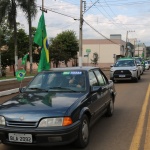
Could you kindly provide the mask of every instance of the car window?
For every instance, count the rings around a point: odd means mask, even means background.
[[[32,85],[30,85],[30,89],[31,87],[34,88],[40,88],[41,87],[43,83],[45,78],[45,74],[39,74],[36,76],[37,77],[32,80]]]
[[[119,60],[119,62],[118,60],[114,66],[117,67],[126,67],[135,66],[135,64],[134,60]]]
[[[91,70],[89,73],[89,82],[91,86],[99,86],[99,84],[95,75]]]
[[[106,81],[104,77],[100,72],[99,70],[96,70],[94,71],[96,75],[100,85],[102,86],[106,85]]]
[[[28,92],[30,90],[42,90],[59,91],[67,91],[65,90],[72,91],[86,91],[86,81],[85,72],[83,71],[78,71],[74,70],[76,71],[66,71],[44,72],[37,75],[30,83],[27,88]]]

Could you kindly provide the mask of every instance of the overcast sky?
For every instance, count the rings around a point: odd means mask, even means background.
[[[122,34],[122,40],[126,41],[126,36],[128,31],[128,38],[131,39],[136,38],[137,42],[143,43],[147,46],[150,46],[150,0],[92,0],[83,0],[86,1],[86,9],[84,13],[83,12],[83,17],[85,21],[83,24],[83,39],[99,39],[110,38],[110,34]],[[45,19],[48,38],[53,37],[65,30],[72,30],[76,32],[77,38],[79,35],[79,20],[73,20],[80,18],[80,0],[44,0],[44,6],[47,10],[47,13],[45,13]],[[40,6],[42,6],[42,0],[37,0],[38,12],[37,17],[32,21],[32,26],[37,27],[40,16],[42,12],[40,10]],[[23,16],[23,13],[20,11],[18,14],[17,21],[21,23],[24,27],[27,33],[28,31],[28,25],[26,21]]]

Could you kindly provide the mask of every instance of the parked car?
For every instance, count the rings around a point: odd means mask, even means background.
[[[145,70],[145,60],[144,62],[143,58],[139,57],[133,57],[136,61],[140,61],[142,65],[143,69],[144,72]]]
[[[147,60],[147,61],[150,67],[150,60]]]
[[[87,146],[89,142],[90,132],[89,128],[91,127],[98,118],[105,114],[107,116],[112,116],[114,111],[114,105],[116,93],[115,89],[114,84],[111,80],[108,80],[104,73],[97,67],[75,67],[69,68],[54,68],[48,71],[44,71],[37,74],[29,84],[24,88],[20,88],[20,93],[16,96],[0,105],[0,139],[3,144],[24,145],[38,145],[42,146],[49,145],[61,145],[70,143],[74,143],[78,147],[83,148]],[[79,86],[78,85],[81,78],[84,83]]]
[[[148,62],[149,61],[145,61],[145,69],[148,70],[149,70],[150,66]]]
[[[137,66],[139,66],[140,70],[140,74],[142,75],[144,71],[143,66],[143,64],[138,60],[136,60]]]
[[[141,75],[139,66],[136,63],[135,59],[131,58],[119,58],[121,59],[117,60],[115,64],[111,66],[110,73],[110,79],[114,81],[125,80],[132,80],[136,82],[141,79]]]

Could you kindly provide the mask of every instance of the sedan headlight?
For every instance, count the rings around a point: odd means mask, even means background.
[[[5,124],[5,118],[2,116],[0,116],[0,126],[4,126]]]
[[[69,117],[60,117],[58,118],[46,118],[41,120],[39,124],[39,127],[45,127],[60,126],[67,126],[72,124],[72,119]]]

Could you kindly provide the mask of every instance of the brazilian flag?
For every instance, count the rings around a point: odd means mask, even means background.
[[[16,72],[16,77],[18,81],[22,81],[24,78],[26,74],[26,71],[24,70],[19,70],[17,71]]]
[[[38,72],[40,72],[44,70],[49,70],[50,68],[49,54],[48,45],[47,34],[45,26],[45,21],[44,14],[43,11],[39,21],[37,30],[36,31],[34,38],[34,42],[41,47],[41,52],[40,59],[38,67]]]
[[[27,60],[28,54],[27,54],[23,57],[22,61],[22,65],[25,65]]]

